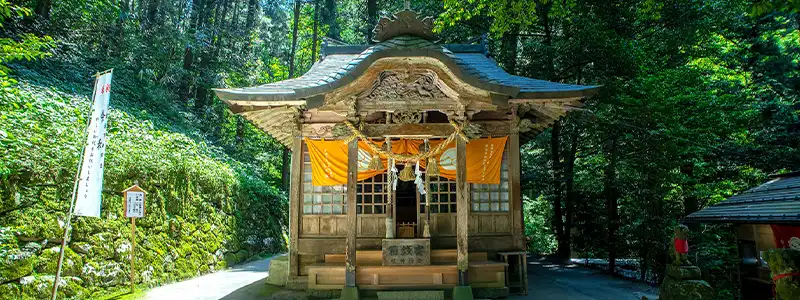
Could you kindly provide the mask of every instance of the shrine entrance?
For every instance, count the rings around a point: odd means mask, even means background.
[[[413,181],[399,181],[395,192],[396,202],[395,206],[396,210],[395,214],[397,238],[413,238],[417,236],[418,220],[418,215],[417,211],[419,200],[419,195],[417,191],[416,186]]]

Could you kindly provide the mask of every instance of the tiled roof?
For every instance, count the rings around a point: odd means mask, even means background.
[[[226,89],[216,89],[217,94],[222,100],[241,101],[279,101],[303,99],[339,88],[356,79],[373,62],[381,58],[394,57],[424,56],[437,58],[450,68],[455,75],[465,82],[482,89],[516,98],[534,99],[539,98],[574,98],[592,96],[599,87],[564,84],[511,75],[502,70],[495,61],[476,51],[475,45],[442,45],[413,36],[401,36],[371,46],[362,51],[363,47],[356,46],[332,47],[329,55],[313,65],[309,71],[300,77],[254,87]]]
[[[727,223],[758,223],[765,224],[788,223],[800,223],[800,173],[796,172],[791,174],[780,175],[759,186],[729,198],[715,205],[691,214],[682,220],[686,222]]]

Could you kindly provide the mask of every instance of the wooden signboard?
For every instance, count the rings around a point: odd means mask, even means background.
[[[125,217],[132,218],[139,218],[144,217],[145,209],[145,198],[146,192],[137,185],[135,185],[123,191],[123,197],[125,200],[124,205]]]
[[[382,239],[382,256],[383,258],[382,265],[387,266],[399,266],[403,265],[414,266],[419,266],[430,265],[430,239]]]
[[[135,231],[136,227],[135,223],[135,219],[144,217],[145,209],[145,201],[146,191],[139,187],[138,184],[134,184],[134,185],[123,191],[124,205],[124,209],[125,217],[131,218],[131,270],[130,274],[131,286],[131,293],[135,293],[135,258],[136,236]]]

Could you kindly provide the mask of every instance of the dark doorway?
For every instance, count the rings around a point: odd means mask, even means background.
[[[414,238],[416,233],[417,217],[416,209],[417,207],[417,194],[416,187],[413,181],[398,181],[396,193],[395,207],[396,211],[397,237],[400,238]]]

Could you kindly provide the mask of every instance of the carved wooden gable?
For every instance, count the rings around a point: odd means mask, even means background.
[[[320,110],[330,110],[342,113],[351,113],[356,112],[361,115],[367,115],[374,112],[383,111],[440,111],[446,113],[462,114],[467,111],[473,112],[496,109],[495,105],[491,104],[490,94],[486,91],[471,86],[458,79],[444,64],[433,58],[420,57],[410,58],[387,58],[381,59],[372,64],[364,73],[351,83],[326,95],[324,105]]]

